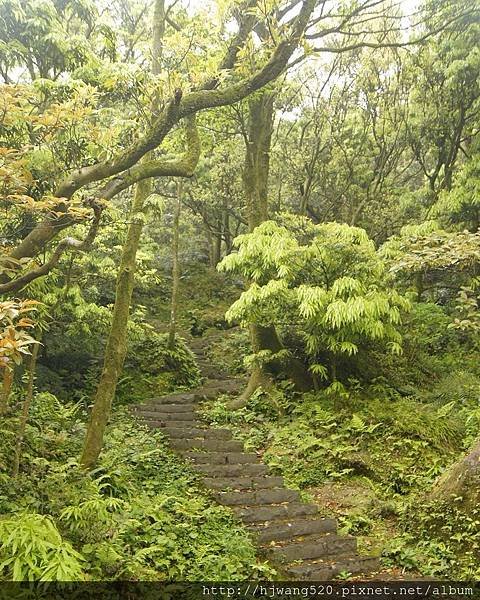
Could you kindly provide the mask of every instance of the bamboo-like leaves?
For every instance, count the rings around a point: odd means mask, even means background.
[[[401,320],[401,312],[409,309],[409,301],[386,284],[384,262],[364,230],[344,224],[330,223],[309,226],[309,242],[305,243],[303,220],[297,227],[285,228],[270,220],[262,224],[251,233],[240,236],[234,241],[238,251],[223,259],[219,269],[240,273],[254,282],[229,309],[227,316],[230,320],[238,320],[245,325],[252,322],[280,325],[285,322],[302,336],[307,354],[314,360],[311,369],[315,375],[326,376],[323,365],[313,359],[326,350],[334,354],[351,356],[357,353],[361,345],[369,340],[384,341],[386,350],[397,354],[401,352],[401,337],[396,328]],[[285,216],[291,224],[297,217]]]

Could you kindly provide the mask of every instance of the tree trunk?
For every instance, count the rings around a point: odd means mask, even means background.
[[[168,345],[170,349],[174,349],[175,343],[177,317],[179,282],[180,275],[179,266],[179,226],[183,188],[183,182],[179,181],[177,189],[177,198],[174,212],[173,233],[172,256],[172,283],[171,306],[171,311],[169,329],[169,338]]]
[[[226,204],[224,200],[223,215],[223,238],[225,245],[225,255],[231,253],[232,249],[232,237],[230,227],[230,218]]]
[[[214,245],[212,232],[208,226],[205,227],[205,231],[207,242],[208,252],[209,266],[214,269],[215,269],[216,265],[214,263],[214,254],[213,249]]]
[[[248,137],[246,141],[245,163],[243,173],[243,184],[247,205],[249,230],[253,231],[256,227],[268,219],[268,181],[270,161],[270,151],[274,114],[273,108],[274,102],[274,94],[270,92],[264,92],[249,100]]]
[[[212,259],[212,265],[215,269],[220,261],[221,257],[222,229],[222,223],[219,217],[216,224],[216,230],[213,234]]]
[[[12,477],[16,477],[19,472],[23,442],[31,404],[33,396],[34,383],[36,370],[37,360],[40,344],[38,343],[33,345],[29,368],[29,373],[26,394],[22,409],[16,443],[14,462],[12,470]]]
[[[144,203],[151,191],[151,179],[146,179],[137,183],[131,211],[130,222],[127,233],[127,238],[123,247],[119,270],[117,277],[115,301],[111,327],[106,346],[103,368],[94,401],[83,450],[80,461],[85,468],[91,468],[95,463],[101,451],[105,429],[108,422],[118,380],[122,370],[127,348],[127,329],[130,307],[134,284],[134,277],[136,265],[136,256],[143,225],[143,212]]]
[[[273,130],[274,112],[274,92],[262,92],[249,100],[249,111],[248,134],[246,141],[245,163],[243,174],[243,183],[247,207],[249,232],[253,231],[256,227],[268,219],[268,181],[270,161],[271,138]],[[245,405],[252,394],[258,387],[269,380],[271,375],[279,375],[284,374],[293,381],[297,389],[304,391],[312,387],[311,377],[300,361],[292,358],[285,361],[273,360],[268,363],[268,367],[259,365],[253,368],[246,388],[241,396],[230,404],[230,408],[240,408]],[[277,353],[284,348],[274,325],[265,326],[250,324],[250,334],[252,349],[254,353],[264,350],[269,350],[273,353]]]
[[[102,372],[100,377],[88,426],[80,462],[83,467],[90,468],[94,466],[100,454],[103,444],[104,433],[109,419],[119,377],[123,368],[127,347],[127,331],[131,300],[133,292],[137,253],[144,221],[144,205],[152,189],[152,178],[140,180],[136,185],[126,239],[122,252],[116,285],[116,292],[111,327],[107,341]],[[152,54],[152,72],[156,75],[160,73],[165,27],[165,0],[156,0],[154,10]],[[146,162],[153,157],[149,151],[139,162]],[[152,105],[153,113],[158,107],[158,98],[154,98]]]
[[[460,504],[466,508],[471,508],[480,504],[480,438],[473,446],[469,453],[458,461],[441,476],[435,485],[432,491],[432,498],[442,500],[451,500],[455,498],[462,498]],[[460,501],[456,501],[457,506]]]

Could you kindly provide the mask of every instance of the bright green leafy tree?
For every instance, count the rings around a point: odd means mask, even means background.
[[[289,229],[272,221],[265,222],[249,234],[239,236],[235,241],[238,251],[225,258],[219,267],[223,270],[240,273],[252,280],[252,284],[230,308],[227,315],[230,320],[239,320],[245,325],[249,323],[269,323],[288,329],[301,338],[312,372],[323,377],[328,378],[327,362],[332,380],[337,378],[336,365],[338,358],[356,354],[361,346],[369,342],[382,341],[390,352],[401,353],[401,337],[397,327],[401,319],[401,311],[409,308],[409,301],[386,284],[385,266],[364,230],[344,224],[332,223],[313,225],[308,219],[286,216]]]

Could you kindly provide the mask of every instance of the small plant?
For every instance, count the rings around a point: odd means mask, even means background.
[[[0,573],[2,577],[16,581],[34,580],[47,581],[72,581],[84,579],[83,568],[84,559],[81,554],[73,549],[70,543],[64,540],[50,517],[32,513],[18,513],[12,518],[0,520]]]
[[[38,343],[27,331],[35,326],[35,322],[31,317],[31,313],[37,310],[39,302],[32,300],[13,300],[0,303],[0,371],[3,371],[3,383],[0,402],[0,414],[5,413],[8,407],[8,401],[13,381],[14,366],[21,364],[25,356],[31,354],[32,345]]]
[[[79,405],[62,405],[51,395],[39,394],[34,399],[31,422],[25,436],[29,459],[12,485],[12,479],[0,476],[0,513],[17,511],[13,518],[0,520],[0,576],[6,579],[19,578],[25,580],[52,579],[77,580],[81,579],[182,580],[241,580],[249,577],[268,576],[274,573],[268,565],[258,561],[250,538],[228,508],[215,505],[197,483],[197,476],[167,448],[161,433],[148,430],[132,419],[126,410],[119,409],[110,426],[101,458],[95,471],[88,475],[79,467],[76,459],[82,439],[83,425],[78,419]],[[1,448],[0,463],[4,462],[8,449]],[[3,435],[7,447],[14,442],[7,435]],[[15,422],[10,417],[3,427]]]

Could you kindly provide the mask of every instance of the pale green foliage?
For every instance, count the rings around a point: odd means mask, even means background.
[[[469,225],[472,231],[478,228],[480,221],[480,155],[477,153],[461,168],[454,179],[454,184],[451,190],[442,192],[432,211],[434,215],[445,218],[449,221],[456,222]]]
[[[226,315],[229,320],[239,320],[245,325],[251,322],[277,324],[288,323],[302,336],[307,353],[313,357],[326,350],[335,355],[352,355],[358,352],[359,345],[370,340],[380,340],[394,353],[401,353],[401,337],[397,329],[402,311],[409,308],[408,300],[384,284],[385,267],[364,229],[336,223],[313,225],[307,220],[290,216],[286,219],[295,226],[288,229],[271,221],[263,223],[253,233],[240,236],[234,241],[239,251],[225,258],[220,265],[221,270],[238,272],[253,280],[252,284],[231,307]],[[326,372],[316,361],[311,370],[324,378]]]
[[[462,286],[469,286],[480,261],[480,233],[471,233],[467,231],[457,232],[448,232],[438,227],[435,222],[431,221],[418,226],[409,226],[402,229],[399,235],[392,238],[381,247],[380,253],[385,259],[391,275],[395,278],[415,287],[418,299],[427,292],[432,300],[436,300],[440,296],[446,297],[456,291],[459,293]]]
[[[15,581],[31,580],[50,581],[67,581],[83,579],[81,563],[83,559],[61,536],[52,520],[47,516],[31,513],[20,513],[8,519],[0,520],[0,575],[5,576]]]
[[[466,232],[448,232],[438,229],[425,234],[421,229],[417,234],[409,230],[403,231],[400,239],[394,238],[385,245],[383,251],[394,259],[391,265],[391,271],[395,273],[400,271],[413,272],[443,269],[454,269],[460,271],[471,267],[480,261],[480,234]],[[392,250],[396,247],[397,251]]]
[[[478,335],[480,332],[480,296],[479,292],[480,282],[476,278],[472,287],[462,286],[457,296],[455,310],[455,318],[449,327],[465,333],[472,333],[475,346],[479,345]]]
[[[480,54],[478,50],[478,21],[474,19],[454,36],[446,35],[423,46],[411,59],[412,81],[409,105],[407,136],[414,156],[425,175],[424,201],[435,203],[439,192],[450,189],[455,168],[462,156],[461,149],[465,140],[473,140],[477,132],[476,121],[480,91],[479,81],[480,65]],[[436,15],[441,14],[435,2],[431,4]],[[475,6],[476,2],[470,2],[471,7]]]
[[[0,5],[0,27],[2,34],[0,41],[1,56],[0,65],[3,74],[23,64],[28,63],[31,76],[45,77],[54,76],[65,70],[72,70],[87,60],[89,53],[87,40],[73,30],[78,25],[92,27],[94,19],[98,14],[93,3],[86,0],[81,1],[71,0],[63,3],[57,8],[57,3],[48,0],[41,2],[22,2],[18,0],[1,0]],[[72,30],[67,29],[73,24]]]

